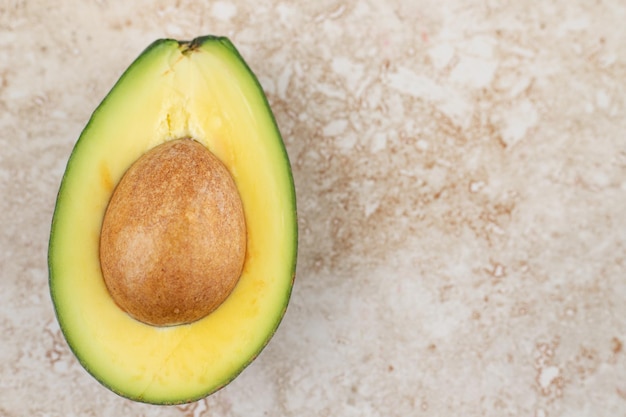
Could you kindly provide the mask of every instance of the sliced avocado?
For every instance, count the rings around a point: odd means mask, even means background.
[[[157,404],[175,404],[197,400],[214,392],[233,380],[258,354],[273,335],[286,309],[294,280],[297,245],[296,198],[289,160],[272,112],[257,80],[231,42],[225,37],[206,36],[187,42],[165,39],[156,41],[143,52],[125,72],[93,114],[71,153],[59,190],[51,228],[48,257],[50,291],[58,321],[69,346],[84,368],[105,386],[121,396],[138,401]],[[164,143],[186,138],[198,142],[219,159],[231,175],[242,203],[246,229],[246,245],[242,271],[233,290],[219,306],[207,315],[190,323],[163,326],[147,324],[126,313],[113,299],[104,281],[99,254],[100,237],[105,213],[116,187],[130,167],[144,155]]]

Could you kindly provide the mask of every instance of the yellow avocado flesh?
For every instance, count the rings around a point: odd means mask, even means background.
[[[195,400],[213,392],[231,381],[265,346],[284,314],[291,290],[295,268],[297,240],[295,194],[288,157],[272,114],[258,82],[230,42],[226,38],[206,37],[187,43],[163,39],[154,43],[131,65],[95,112],[73,150],[59,192],[52,224],[49,251],[50,289],[58,320],[69,345],[83,366],[103,384],[122,396],[149,403],[172,404]],[[99,238],[103,217],[115,186],[129,167],[143,154],[160,143],[189,136],[208,148],[227,167],[235,182],[242,201],[247,230],[247,250],[242,275],[233,291],[220,307],[204,318],[190,324],[167,327],[150,326],[131,318],[114,303],[104,283],[99,262]]]

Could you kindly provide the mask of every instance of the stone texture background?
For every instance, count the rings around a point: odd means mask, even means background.
[[[401,0],[337,1],[86,1],[0,0],[0,416],[384,416],[626,416],[626,30],[626,3],[620,0],[530,2]],[[235,382],[205,400],[179,407],[158,407],[129,402],[104,389],[77,364],[60,333],[48,294],[46,256],[49,227],[56,193],[70,150],[93,110],[129,63],[152,41],[163,36],[185,39],[208,33],[230,36],[258,76],[275,111],[293,166],[299,200],[300,246],[297,281],[288,313],[270,345]]]

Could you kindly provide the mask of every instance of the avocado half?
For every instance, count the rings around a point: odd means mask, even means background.
[[[105,386],[121,396],[138,401],[157,404],[175,404],[193,401],[213,393],[234,379],[258,354],[273,335],[286,310],[294,279],[297,249],[296,198],[289,160],[278,128],[261,86],[232,43],[225,37],[204,36],[187,42],[165,39],[154,42],[129,67],[93,114],[71,153],[59,190],[51,228],[48,257],[50,291],[58,321],[68,344],[84,368]],[[132,318],[113,301],[103,280],[99,257],[99,240],[104,214],[117,184],[131,165],[149,150],[168,141],[190,137],[208,148],[229,170],[241,197],[247,230],[247,244],[243,271],[233,291],[219,307],[207,316],[189,324],[161,327],[145,324]]]

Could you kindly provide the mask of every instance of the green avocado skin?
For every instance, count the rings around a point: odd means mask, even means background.
[[[158,405],[175,405],[196,401],[214,393],[230,383],[250,364],[267,345],[278,328],[287,309],[295,280],[298,246],[298,238],[296,192],[289,158],[276,121],[262,87],[254,74],[235,46],[227,37],[210,35],[205,35],[186,42],[168,38],[158,39],[145,48],[141,53],[124,72],[116,83],[92,114],[76,143],[69,157],[60,185],[56,200],[54,213],[52,218],[48,252],[49,288],[57,320],[70,349],[82,366],[101,384],[117,395],[134,401]],[[192,54],[206,46],[218,44],[229,52],[246,70],[250,79],[254,81],[259,96],[263,101],[275,130],[275,135],[279,140],[281,157],[287,170],[289,185],[289,189],[284,197],[289,203],[289,210],[293,219],[291,230],[292,235],[290,257],[287,261],[290,266],[290,282],[281,307],[281,311],[271,326],[271,330],[256,350],[229,378],[201,393],[179,398],[158,398],[141,394],[131,394],[112,384],[93,369],[88,353],[78,350],[77,336],[68,324],[69,320],[64,308],[65,296],[58,289],[63,273],[62,266],[58,265],[58,254],[64,250],[58,243],[60,215],[64,199],[75,198],[66,191],[68,178],[79,173],[75,172],[75,157],[79,152],[101,110],[109,101],[112,94],[117,88],[148,57],[159,52],[161,48],[179,48],[184,55]]]

